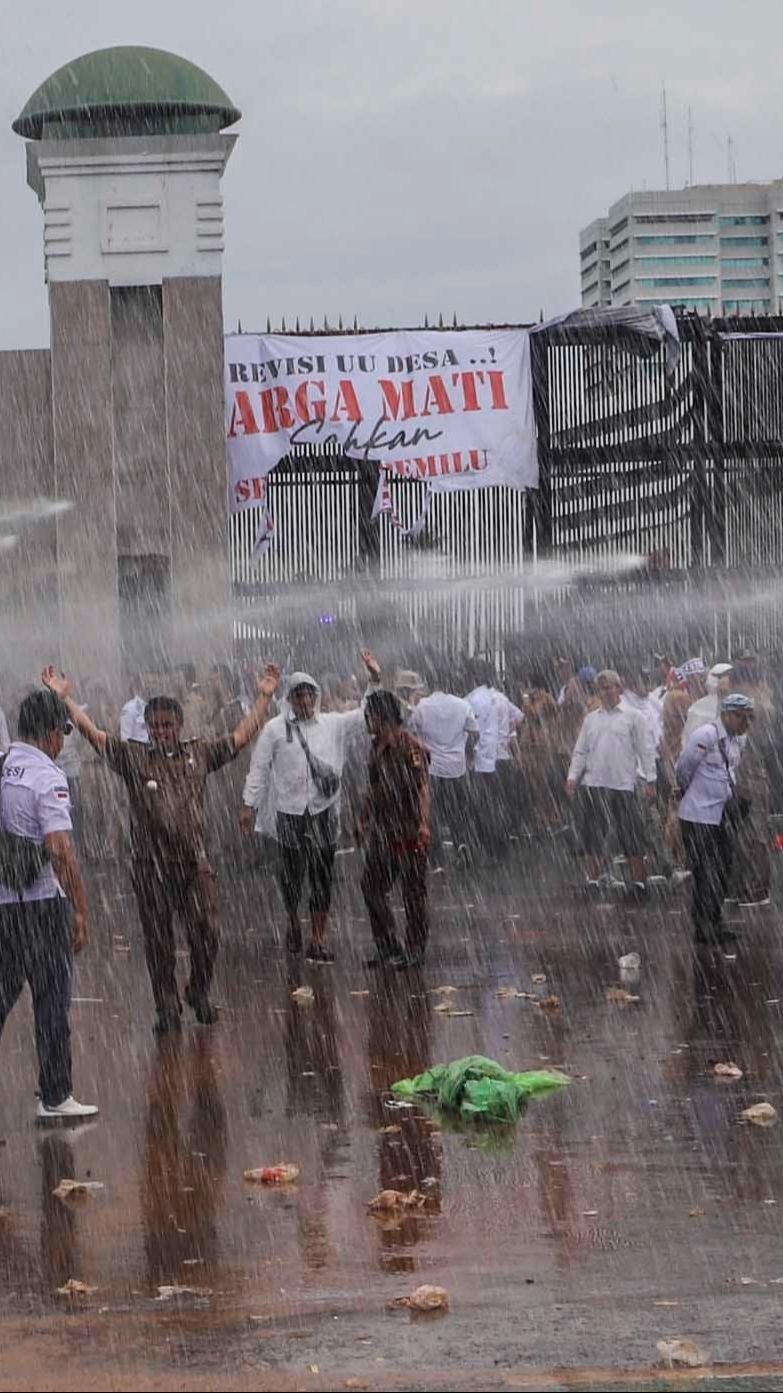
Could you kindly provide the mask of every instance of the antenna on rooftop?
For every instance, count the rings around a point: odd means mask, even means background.
[[[666,190],[669,191],[670,187],[670,166],[668,120],[666,92],[665,83],[662,83],[661,90],[660,115],[660,122],[662,134],[665,172],[665,180]]]
[[[689,104],[688,111],[688,160],[689,184],[691,188],[694,184],[694,160],[693,137],[694,130],[693,123],[693,109]]]
[[[732,135],[728,135],[727,140],[727,178],[729,183],[736,184],[737,180],[735,155],[734,150],[734,140]]]

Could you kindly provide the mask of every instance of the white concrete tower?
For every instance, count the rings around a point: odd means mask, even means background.
[[[44,212],[44,264],[50,299],[51,477],[38,490],[74,505],[56,518],[55,565],[62,659],[86,677],[114,676],[120,668],[199,656],[210,645],[225,650],[230,641],[227,497],[223,399],[223,333],[221,287],[223,232],[221,177],[237,136],[220,133],[240,117],[223,90],[200,68],[174,55],[150,48],[117,47],[82,56],[54,73],[30,98],[13,127],[27,141],[28,180]]]

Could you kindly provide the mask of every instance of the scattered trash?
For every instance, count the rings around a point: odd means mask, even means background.
[[[533,984],[544,984],[547,980],[546,974],[542,973],[537,973],[531,975],[531,980]]]
[[[689,1210],[689,1217],[703,1217],[705,1214],[705,1210],[701,1207],[697,1206]]]
[[[521,995],[516,988],[509,986],[498,988],[496,995],[501,999],[514,999]]]
[[[456,994],[459,988],[451,985],[443,985],[438,987],[431,989],[430,994],[434,995],[438,995],[446,997]]]
[[[200,1288],[174,1284],[170,1285],[162,1285],[157,1288],[158,1294],[157,1301],[165,1301],[180,1297],[199,1297],[204,1298],[212,1296],[212,1289],[206,1288]]]
[[[709,1361],[708,1357],[697,1343],[689,1339],[672,1338],[659,1340],[656,1347],[666,1367],[672,1368],[676,1365],[692,1368],[704,1367]]]
[[[363,1379],[352,1377],[344,1380],[343,1387],[349,1390],[357,1390],[357,1393],[362,1393],[370,1389],[370,1384]]]
[[[365,997],[370,995],[369,989],[364,989],[362,990],[351,990],[348,994],[354,997]]]
[[[385,1214],[402,1210],[421,1209],[426,1205],[426,1196],[416,1189],[406,1192],[388,1189],[378,1193],[368,1205],[368,1212]]]
[[[621,956],[618,960],[618,965],[621,971],[639,971],[641,964],[641,958],[638,952],[632,952]]]
[[[244,1170],[244,1180],[253,1183],[271,1185],[281,1185],[293,1183],[297,1180],[300,1174],[300,1167],[294,1164],[280,1163],[276,1165]]]
[[[390,1124],[379,1129],[382,1134],[387,1134],[401,1133],[401,1127],[397,1124]]]
[[[58,1295],[66,1296],[72,1298],[79,1296],[86,1296],[95,1292],[97,1287],[88,1285],[81,1280],[70,1278],[63,1286],[56,1289]]]
[[[583,1217],[597,1217],[599,1212],[596,1208],[591,1210],[583,1211]]]
[[[770,1126],[775,1124],[777,1120],[777,1113],[775,1108],[767,1102],[762,1102],[757,1104],[753,1105],[742,1111],[741,1115],[741,1119],[755,1124],[761,1126]]]
[[[105,1189],[103,1182],[91,1181],[78,1181],[71,1179],[63,1178],[52,1192],[55,1196],[61,1199],[78,1199],[87,1197],[91,1193]]]
[[[437,1065],[419,1076],[399,1081],[392,1086],[392,1092],[404,1098],[428,1096],[444,1111],[458,1114],[464,1119],[478,1119],[501,1122],[516,1122],[530,1097],[556,1089],[570,1082],[568,1076],[542,1071],[511,1073],[493,1060],[473,1054],[446,1065]]]
[[[474,1016],[473,1010],[462,1010],[453,1008],[446,1002],[436,1005],[434,1010],[450,1018]]]
[[[308,1003],[314,1001],[314,989],[308,986],[302,986],[295,989],[291,994],[293,1000],[302,1003]]]
[[[449,1301],[447,1290],[441,1287],[424,1284],[417,1288],[410,1296],[397,1298],[390,1304],[395,1307],[404,1307],[417,1312],[426,1312],[448,1309]]]
[[[551,1011],[556,1011],[560,1009],[561,1004],[559,996],[554,994],[538,1001],[539,1008]]]
[[[640,997],[627,991],[624,987],[613,986],[607,989],[606,996],[607,1002],[617,1004],[626,1004],[639,1002]]]
[[[743,1071],[733,1062],[718,1062],[713,1065],[713,1072],[717,1077],[735,1080],[743,1077]]]

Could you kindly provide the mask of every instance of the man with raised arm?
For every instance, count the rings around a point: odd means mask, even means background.
[[[167,696],[154,696],[146,703],[145,718],[150,742],[122,741],[99,729],[76,701],[70,680],[50,666],[42,674],[43,683],[65,702],[71,721],[128,787],[131,822],[132,878],[145,945],[145,952],[157,1014],[155,1032],[160,1034],[180,1028],[182,1008],[177,988],[173,916],[178,915],[190,949],[190,977],[184,996],[200,1024],[212,1025],[218,1018],[209,996],[218,943],[216,875],[207,858],[204,837],[204,800],[206,779],[248,745],[265,722],[279,678],[279,668],[270,664],[258,682],[258,699],[229,736],[211,740],[181,741],[183,714],[179,701]]]

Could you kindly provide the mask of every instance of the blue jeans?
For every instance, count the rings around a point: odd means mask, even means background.
[[[27,980],[30,986],[33,1004],[41,1099],[47,1107],[56,1107],[71,1094],[71,1045],[69,1016],[73,951],[70,907],[67,900],[58,897],[32,903],[0,906],[0,1035],[8,1015],[18,999]]]

